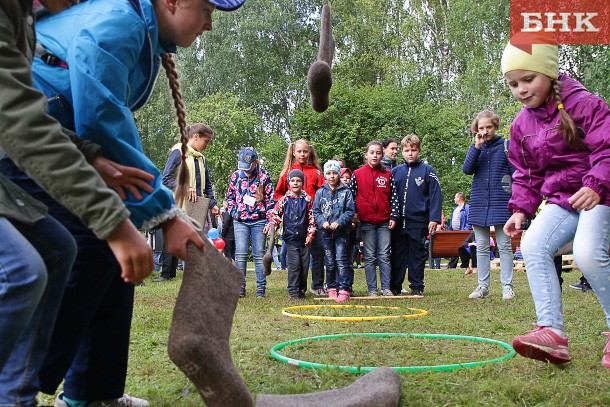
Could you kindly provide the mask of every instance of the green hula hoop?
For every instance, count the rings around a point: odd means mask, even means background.
[[[289,358],[279,353],[278,351],[288,346],[310,341],[335,339],[346,337],[373,337],[378,338],[401,337],[436,339],[463,340],[478,342],[484,342],[497,345],[508,350],[507,354],[493,359],[453,364],[422,366],[396,366],[391,368],[398,372],[439,371],[449,371],[464,368],[471,368],[492,363],[498,363],[511,358],[516,354],[511,345],[497,340],[479,337],[444,334],[426,334],[404,333],[353,333],[349,334],[339,334],[318,336],[293,340],[281,343],[272,347],[270,352],[273,358],[281,362],[304,368],[321,369],[337,369],[353,373],[363,373],[370,372],[380,366],[345,366],[333,365],[310,362]]]
[[[376,316],[366,317],[337,317],[325,316],[305,315],[288,312],[293,310],[308,309],[331,308],[345,308],[368,309],[387,309],[400,310],[401,307],[354,305],[304,305],[298,306],[287,307],[282,309],[282,314],[289,317],[294,318],[317,320],[319,320],[353,322],[364,321],[372,321],[388,319],[396,319],[419,318],[428,314],[427,310],[412,308],[405,308],[417,312],[416,314]]]

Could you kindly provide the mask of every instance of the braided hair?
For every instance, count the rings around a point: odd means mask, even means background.
[[[559,128],[563,133],[564,139],[569,146],[577,150],[581,150],[585,148],[584,144],[573,120],[563,107],[563,103],[560,95],[561,87],[559,81],[556,79],[552,79],[552,89],[553,95],[558,105],[560,116],[560,124]]]
[[[180,89],[176,67],[172,54],[167,53],[161,55],[162,61],[162,66],[164,67],[169,83],[180,130],[180,137],[182,161],[178,171],[175,195],[176,202],[178,206],[182,206],[187,195],[189,179],[189,172],[188,167],[185,161],[188,148],[187,145],[189,138],[187,129],[185,108]]]

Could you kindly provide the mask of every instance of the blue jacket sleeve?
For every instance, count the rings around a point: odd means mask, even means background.
[[[322,228],[323,223],[327,221],[326,220],[323,215],[321,209],[321,199],[323,191],[323,189],[320,189],[316,191],[314,202],[313,210],[313,214],[316,222],[318,226],[318,228]]]
[[[346,194],[344,212],[340,216],[338,220],[337,220],[340,225],[341,229],[344,229],[351,225],[351,222],[355,214],[355,208],[353,196],[349,188],[346,188]]]
[[[144,200],[138,201],[130,193],[125,203],[131,212],[131,219],[137,227],[141,227],[144,222],[160,215],[164,212],[170,210],[174,203],[171,191],[162,184],[161,174],[149,158],[145,156],[132,113],[128,106],[129,88],[129,75],[138,65],[147,27],[143,21],[126,18],[127,24],[120,29],[127,31],[124,36],[130,41],[108,41],[105,33],[118,28],[114,25],[110,28],[105,19],[92,19],[85,29],[78,32],[68,50],[67,59],[76,132],[82,137],[101,145],[107,157],[122,164],[139,168],[153,175],[155,179],[149,183],[155,188],[151,194],[142,193]]]
[[[176,187],[176,182],[177,170],[181,162],[181,152],[178,150],[173,150],[170,154],[166,163],[162,178],[162,184],[171,190],[174,191]]]
[[[440,223],[442,219],[441,220],[442,204],[442,196],[440,183],[437,175],[432,166],[428,175],[430,184],[429,185],[430,190],[429,191],[430,207],[429,220]]]
[[[475,174],[477,167],[478,159],[481,153],[481,149],[476,148],[474,144],[471,144],[469,148],[464,162],[462,168],[463,172],[468,175],[472,175]]]

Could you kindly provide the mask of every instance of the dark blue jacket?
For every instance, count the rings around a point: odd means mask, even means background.
[[[333,233],[343,232],[347,233],[346,228],[351,225],[352,220],[355,214],[355,208],[353,196],[349,188],[341,183],[333,193],[328,184],[324,184],[321,189],[317,189],[314,204],[313,213],[319,229],[322,229],[324,222],[332,223],[337,221],[341,227]]]
[[[433,221],[441,223],[442,201],[441,189],[438,177],[433,167],[419,160],[411,164],[406,163],[399,165],[392,170],[392,174],[395,186],[396,197],[393,201],[392,215],[391,219],[397,221],[399,226],[405,227],[428,227],[429,222]]]
[[[272,222],[277,225],[283,222],[283,240],[285,245],[303,247],[306,242],[307,236],[314,238],[316,230],[316,225],[313,213],[313,203],[311,197],[302,190],[299,196],[293,196],[292,191],[287,191],[285,195],[280,198],[275,207]]]
[[[477,149],[474,144],[469,147],[463,166],[463,172],[468,175],[473,175],[472,186],[470,196],[469,224],[480,226],[504,225],[511,215],[508,210],[508,203],[511,197],[510,189],[514,170],[507,158],[509,141],[497,135],[495,138],[481,145],[481,149]]]

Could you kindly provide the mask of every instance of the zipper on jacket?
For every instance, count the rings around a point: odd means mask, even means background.
[[[405,190],[403,202],[403,229],[407,228],[406,227],[406,200],[409,182],[411,168],[412,167],[408,166],[408,171],[406,179]]]

